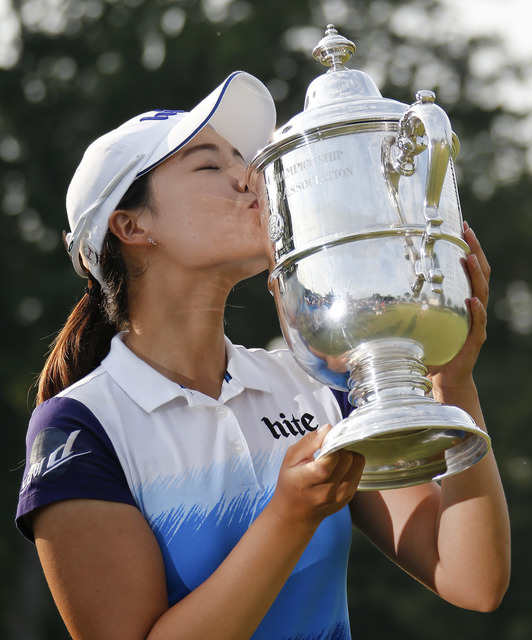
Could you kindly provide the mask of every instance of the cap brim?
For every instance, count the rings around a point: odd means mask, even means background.
[[[215,90],[182,118],[150,156],[144,161],[142,170],[138,172],[138,177],[146,173],[182,148],[202,129],[207,125],[212,126],[220,135],[231,143],[241,154],[247,163],[268,143],[275,127],[276,119],[276,111],[272,97],[265,85],[253,76],[245,72],[237,71],[232,74]]]

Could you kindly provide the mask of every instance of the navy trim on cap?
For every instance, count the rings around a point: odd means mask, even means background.
[[[161,158],[155,163],[139,172],[136,177],[138,179],[150,171],[180,150],[184,146],[198,134],[208,123],[218,108],[222,99],[225,94],[228,87],[232,80],[238,75],[242,73],[241,71],[236,71],[227,78],[215,104],[209,114],[195,130],[184,140],[171,151]]]

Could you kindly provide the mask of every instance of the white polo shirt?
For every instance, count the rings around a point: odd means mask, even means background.
[[[282,461],[288,447],[303,435],[328,422],[335,424],[342,418],[339,403],[331,391],[305,374],[288,351],[249,350],[226,341],[228,369],[218,400],[174,383],[134,355],[117,335],[113,340],[109,355],[94,372],[36,409],[30,422],[27,441],[27,460],[16,519],[23,533],[31,539],[31,512],[37,507],[67,498],[92,498],[124,502],[138,506],[157,537],[164,558],[170,606],[183,598],[211,575],[235,545],[272,496]],[[351,529],[348,508],[324,520],[253,639],[349,639],[346,591],[346,575]]]

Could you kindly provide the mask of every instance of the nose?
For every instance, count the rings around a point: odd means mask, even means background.
[[[246,179],[247,165],[239,163],[235,165],[234,178],[234,186],[236,190],[243,193],[249,190]]]

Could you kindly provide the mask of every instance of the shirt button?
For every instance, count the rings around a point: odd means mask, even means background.
[[[242,454],[244,451],[244,446],[241,442],[237,441],[233,441],[232,444],[234,453],[238,455]]]
[[[222,407],[220,406],[216,408],[216,412],[219,417],[226,417],[228,413],[227,409],[224,407]]]

